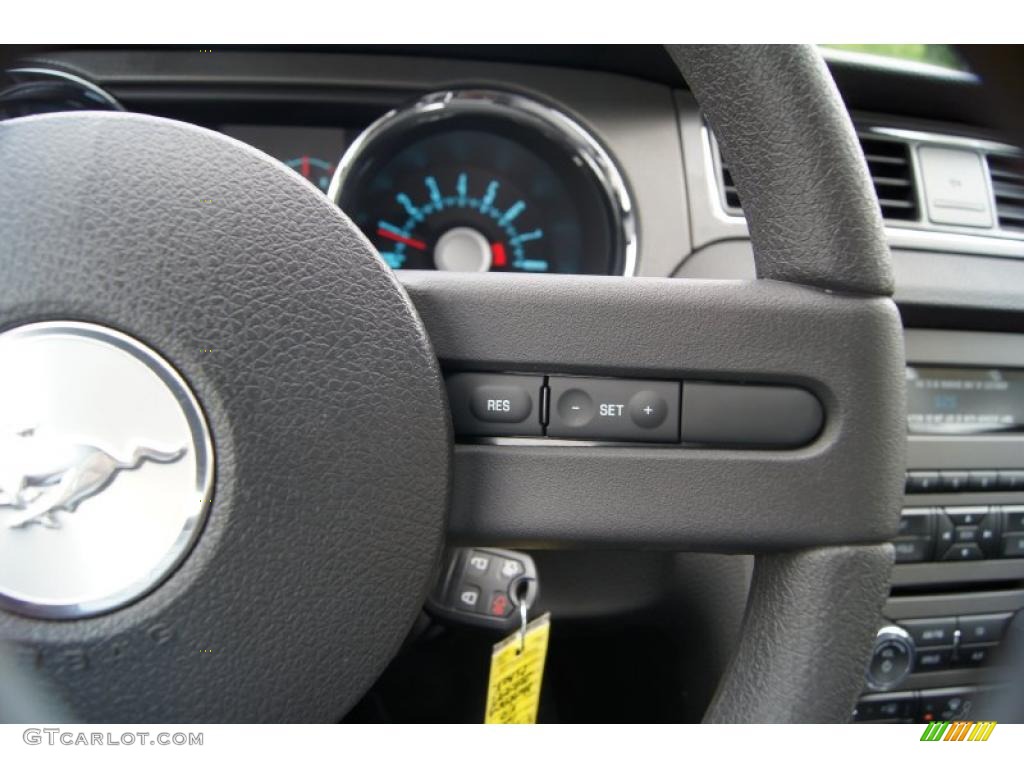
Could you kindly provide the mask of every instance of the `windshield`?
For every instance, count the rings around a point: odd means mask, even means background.
[[[961,71],[969,71],[969,69],[951,45],[941,44],[825,44],[822,48],[895,59]]]

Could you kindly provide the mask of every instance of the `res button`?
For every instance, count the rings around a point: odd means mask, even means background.
[[[483,421],[507,423],[516,423],[524,421],[530,414],[534,400],[524,386],[517,385],[484,385],[476,387],[472,392],[470,404],[471,410],[476,417]]]
[[[458,373],[447,378],[447,385],[454,426],[457,434],[469,436],[537,436],[543,434],[540,416],[540,400],[544,377],[477,373]]]

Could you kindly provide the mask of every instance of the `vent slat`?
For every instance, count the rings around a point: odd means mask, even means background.
[[[1001,222],[1005,219],[1020,222],[1024,222],[1024,206],[1006,204],[998,205],[999,209],[999,217]]]
[[[994,194],[997,220],[1000,228],[1014,230],[1024,230],[1024,159],[1007,155],[988,154],[987,160]]]
[[[992,173],[991,173],[993,180],[1013,184],[1024,184],[1024,172],[1020,173],[1015,173],[1011,171],[992,169]]]
[[[1024,178],[1021,183],[1016,185],[1006,182],[993,181],[993,185],[995,196],[999,199],[1003,198],[1015,200],[1024,200]]]
[[[908,179],[900,178],[893,178],[878,176],[872,174],[872,180],[876,187],[882,186],[893,187],[908,188],[912,186],[912,182]]]
[[[883,218],[891,220],[912,221],[918,218],[918,202],[909,146],[903,141],[861,137],[861,142]],[[720,183],[726,208],[732,213],[742,214],[742,208],[738,193],[727,163],[720,155]]]
[[[912,210],[916,209],[916,204],[912,201],[887,198],[880,198],[879,203],[883,210],[889,209]]]
[[[865,158],[869,164],[873,163],[902,166],[906,166],[908,161],[905,157],[884,156],[875,154],[865,153]]]

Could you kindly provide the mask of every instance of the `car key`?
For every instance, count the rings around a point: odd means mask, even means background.
[[[522,609],[528,612],[536,600],[539,590],[537,570],[531,557],[521,552],[488,548],[456,548],[448,551],[439,581],[428,597],[426,606],[429,613],[441,620],[507,632],[520,628]]]

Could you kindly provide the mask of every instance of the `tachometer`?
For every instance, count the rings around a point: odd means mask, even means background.
[[[286,160],[285,164],[297,172],[324,192],[327,191],[335,169],[333,164],[325,160],[307,155]]]
[[[341,160],[328,193],[370,238],[391,267],[467,271],[507,271],[607,274],[632,274],[636,245],[630,201],[621,178],[609,157],[589,134],[563,114],[530,100],[509,94],[478,91],[434,93],[408,108],[389,113],[366,130]]]

